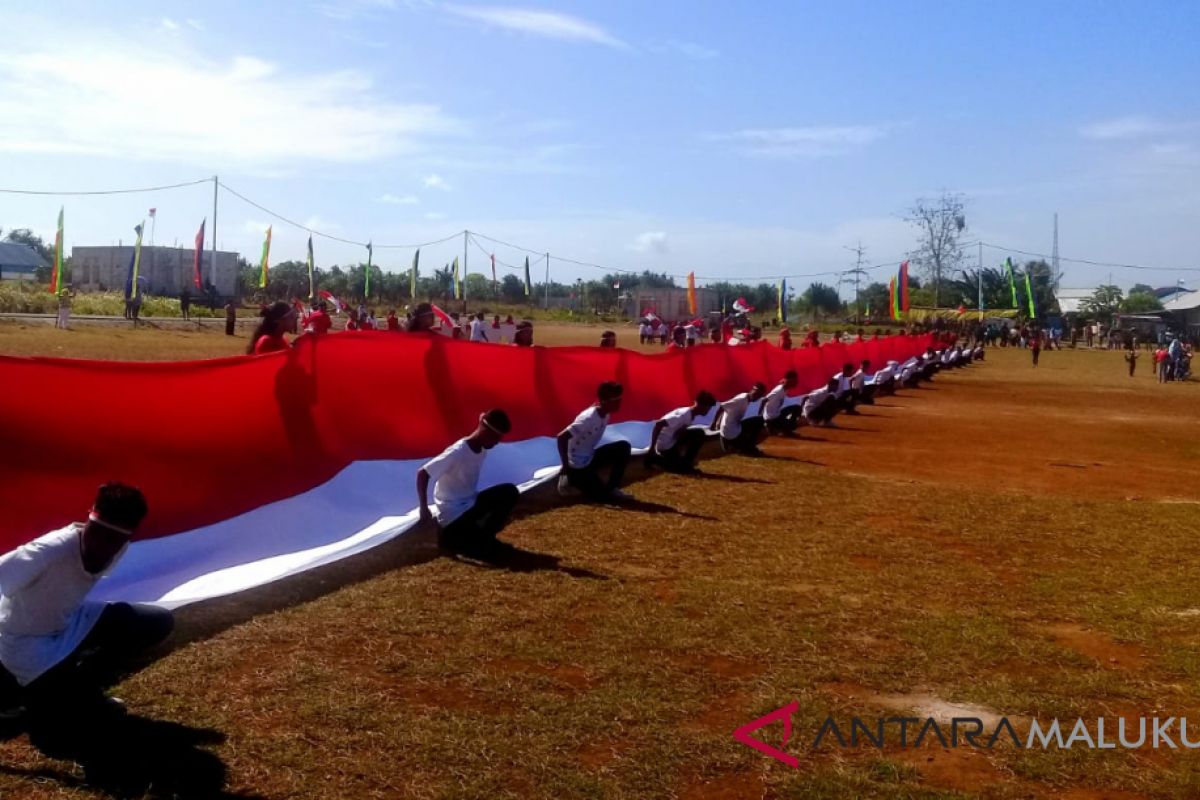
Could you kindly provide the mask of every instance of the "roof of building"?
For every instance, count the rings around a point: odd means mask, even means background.
[[[1055,295],[1059,305],[1060,311],[1065,314],[1078,313],[1081,309],[1082,301],[1093,296],[1096,290],[1095,287],[1085,288],[1069,288],[1063,287],[1056,290]]]
[[[1164,309],[1171,312],[1186,311],[1200,307],[1200,290],[1192,290],[1177,295],[1163,304]]]
[[[27,245],[10,242],[0,242],[0,267],[8,270],[33,272],[37,267],[48,266],[45,261],[35,249]]]

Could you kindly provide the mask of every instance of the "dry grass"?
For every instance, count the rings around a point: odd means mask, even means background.
[[[891,713],[915,694],[986,706],[1010,717],[1187,714],[1200,721],[1200,615],[1194,589],[1200,579],[1200,431],[1193,423],[1200,387],[1127,378],[1116,352],[1047,353],[1035,372],[1022,353],[997,349],[983,367],[940,377],[932,387],[890,398],[839,428],[766,445],[770,458],[722,457],[705,463],[710,479],[634,474],[637,498],[679,511],[620,511],[532,498],[504,538],[535,554],[519,570],[493,569],[435,557],[423,532],[320,573],[182,612],[176,648],[117,689],[139,715],[222,732],[226,740],[200,748],[225,762],[228,792],[271,797],[338,798],[1049,797],[1194,797],[1200,794],[1200,764],[1192,753],[964,751],[810,751],[805,748],[823,717]],[[0,796],[37,798],[94,796],[68,762],[46,758],[21,737],[1,746]],[[793,771],[733,741],[732,729],[794,699],[799,701]]]

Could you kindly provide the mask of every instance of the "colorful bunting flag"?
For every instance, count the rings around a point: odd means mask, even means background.
[[[787,294],[786,279],[781,279],[778,285],[778,305],[776,318],[779,323],[787,323]]]
[[[1019,307],[1017,297],[1017,292],[1015,284],[1015,278],[1010,257],[1006,257],[1004,264],[1010,283],[1012,306],[1015,309]]]
[[[64,223],[64,207],[60,207],[57,223],[54,254],[54,262],[49,291],[56,294],[63,288],[63,245]]]
[[[1027,269],[1024,274],[1026,292],[1027,294],[1029,316],[1031,320],[1037,317],[1035,302],[1031,284],[1030,272]]]

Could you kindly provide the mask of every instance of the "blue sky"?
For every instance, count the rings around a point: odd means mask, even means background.
[[[916,245],[902,214],[915,198],[948,190],[966,193],[971,239],[1049,253],[1056,210],[1063,256],[1166,267],[1152,272],[1112,269],[1116,283],[1200,284],[1200,256],[1200,6],[1190,3],[1021,2],[751,3],[616,1],[544,5],[389,0],[243,3],[128,2],[117,15],[95,3],[48,2],[8,14],[10,32],[0,56],[0,188],[89,190],[174,183],[213,175],[273,211],[342,238],[395,244],[431,241],[466,228],[556,255],[623,268],[736,279],[842,270],[852,258],[845,248],[862,240],[870,263],[894,262]],[[140,195],[55,198],[0,195],[0,228],[31,227],[50,238],[59,203],[67,205],[67,245],[127,241],[148,207],[158,207],[157,243],[188,242],[212,207],[211,185]],[[266,224],[274,222],[273,260],[301,257],[307,235],[224,193],[218,219],[220,244],[255,259]],[[362,259],[362,248],[316,238],[319,264]],[[1110,269],[1065,263],[1066,286],[1106,282]],[[462,239],[422,250],[422,263],[439,264],[462,252]],[[566,281],[603,273],[553,259],[553,277]],[[405,270],[412,250],[379,250],[375,263]],[[484,243],[502,262],[519,263],[521,251]],[[486,259],[472,246],[471,271],[482,271]],[[987,248],[984,260],[999,263],[1004,253]]]

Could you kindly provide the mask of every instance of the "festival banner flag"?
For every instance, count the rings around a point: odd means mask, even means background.
[[[317,259],[314,259],[312,253],[312,234],[308,234],[308,251],[305,257],[305,264],[308,268],[308,300],[312,300],[313,295],[317,289],[317,282],[312,273],[317,270]]]
[[[687,279],[687,300],[689,313],[693,318],[697,313],[697,301],[695,279],[694,272],[689,272]]]
[[[1024,274],[1025,286],[1027,295],[1029,315],[1031,319],[1036,319],[1037,316],[1034,296],[1031,283],[1030,273],[1027,269]]]
[[[900,299],[898,305],[899,310],[907,313],[910,309],[909,286],[909,261],[906,260],[900,263],[898,279]]]
[[[269,226],[266,232],[266,236],[264,242],[260,262],[260,269],[259,288],[266,288],[268,281],[269,258],[272,235],[272,226]]]
[[[462,282],[460,278],[460,272],[459,261],[456,256],[453,261],[453,293],[455,299],[462,299]]]
[[[418,247],[414,254],[412,265],[410,272],[410,298],[415,301],[417,294],[419,255],[420,251]]]
[[[1014,309],[1019,307],[1017,297],[1017,293],[1011,259],[1010,257],[1006,257],[1004,264],[1009,279],[1011,292],[1012,306]]]
[[[526,256],[524,266],[525,281],[524,290],[527,297],[532,294],[532,287],[530,275],[530,268],[528,255]]]
[[[493,283],[494,291],[497,285],[496,268],[496,262],[494,252],[490,256],[492,276],[493,278]]]
[[[144,221],[135,227],[135,231],[137,235],[128,273],[125,291],[126,299],[132,299],[138,297],[140,293],[138,275],[140,268],[140,254],[144,225]]]
[[[195,238],[194,245],[193,280],[194,287],[198,290],[202,289],[202,285],[201,264],[204,247],[206,218],[204,218]],[[214,265],[216,256],[214,251],[213,255]]]
[[[894,275],[889,282],[889,318],[894,320],[898,319],[896,312],[896,279]]]
[[[60,214],[58,215],[55,241],[54,262],[49,291],[56,294],[64,288],[62,275],[63,261],[64,207],[60,207]]]
[[[366,244],[368,255],[365,274],[364,293],[364,297],[369,298],[370,294],[370,280],[372,268],[373,249],[372,242]]]
[[[787,294],[786,279],[781,279],[778,285],[778,305],[776,319],[782,323],[787,323]]]

